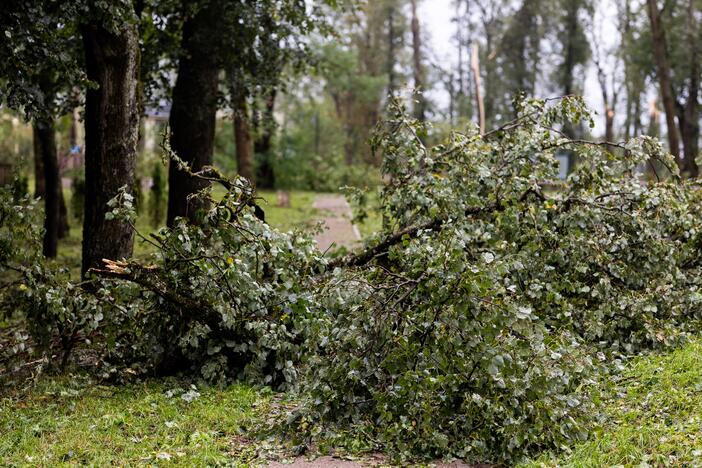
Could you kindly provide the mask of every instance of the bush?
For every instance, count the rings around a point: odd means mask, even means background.
[[[67,269],[45,261],[42,254],[42,211],[33,197],[17,194],[5,189],[0,189],[0,291],[0,317],[11,318],[14,314],[23,317],[38,351],[48,356],[55,340],[60,350],[60,365],[65,366],[71,351],[78,341],[90,340],[91,334],[100,326],[105,314],[101,301],[106,291],[90,293],[69,281],[69,273]],[[32,343],[20,343],[20,351],[30,350]]]

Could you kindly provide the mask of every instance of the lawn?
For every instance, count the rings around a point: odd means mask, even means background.
[[[246,465],[257,457],[261,442],[255,440],[252,428],[265,427],[272,412],[281,410],[276,396],[267,391],[257,391],[238,383],[225,389],[195,387],[176,379],[163,379],[117,387],[98,385],[84,378],[70,377],[46,377],[28,391],[14,391],[0,400],[0,466],[84,464],[97,466],[147,464],[178,466],[195,466],[225,464],[237,466]],[[548,453],[523,465],[527,467],[584,466],[702,466],[702,340],[698,339],[677,350],[631,359],[623,372],[608,382],[602,404],[605,422],[593,432],[592,439],[560,453]]]
[[[635,358],[629,362],[622,374],[610,381],[603,404],[607,419],[603,426],[596,431],[590,440],[573,448],[571,453],[559,456],[545,455],[527,466],[702,466],[702,340],[697,339],[680,348],[669,353]]]
[[[63,465],[128,466],[139,464],[166,464],[172,466],[210,466],[226,463],[243,465],[256,455],[246,436],[255,421],[260,420],[269,412],[272,398],[243,385],[234,385],[224,390],[194,387],[174,379],[166,379],[117,387],[97,385],[82,378],[63,377],[46,379],[28,392],[5,397],[0,400],[0,466],[59,466]]]

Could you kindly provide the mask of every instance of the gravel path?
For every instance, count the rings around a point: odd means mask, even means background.
[[[343,246],[350,249],[356,246],[361,239],[358,229],[351,221],[352,217],[352,212],[350,206],[342,196],[338,195],[317,195],[312,207],[322,212],[322,216],[321,220],[325,225],[324,231],[315,237],[320,250],[323,252],[327,251],[330,247],[338,247]]]

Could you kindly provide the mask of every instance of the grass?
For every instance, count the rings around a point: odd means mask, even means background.
[[[194,390],[178,379],[163,379],[116,387],[99,386],[82,378],[46,378],[28,392],[0,398],[0,466],[118,465],[153,464],[176,466],[246,465],[257,457],[258,444],[246,438],[272,411],[277,411],[274,398],[269,393],[259,392],[242,385],[234,385],[225,389],[197,388],[198,396],[189,402],[183,397]],[[638,357],[632,360],[622,374],[610,382],[603,409],[607,419],[588,442],[577,445],[568,453],[548,453],[523,465],[529,467],[571,466],[579,467],[620,466],[702,466],[702,339],[698,339],[671,353]]]
[[[169,379],[116,387],[95,385],[80,379],[57,378],[45,380],[24,395],[0,398],[0,466],[46,466],[79,465],[102,466],[130,466],[138,464],[155,464],[173,466],[208,466],[226,464],[241,466],[255,457],[255,452],[245,435],[256,421],[269,410],[271,399],[243,385],[234,385],[224,390],[206,388],[194,390],[181,382]],[[188,395],[196,397],[187,402]]]
[[[277,206],[277,193],[268,191],[261,191],[257,195],[264,200],[261,206],[265,213],[267,222],[272,226],[284,231],[296,228],[301,228],[310,227],[315,217],[319,215],[319,211],[312,207],[314,199],[317,194],[313,192],[303,191],[293,191],[289,193],[289,198],[290,206],[286,208]]]
[[[547,454],[525,466],[572,466],[576,467],[617,466],[702,466],[702,339],[697,339],[678,349],[666,354],[646,356],[633,359],[622,374],[614,380],[608,390],[609,396],[605,402],[606,423],[596,431],[591,440],[574,447],[571,453],[560,456]]]

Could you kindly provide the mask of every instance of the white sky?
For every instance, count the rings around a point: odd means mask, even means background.
[[[456,12],[452,0],[423,0],[419,6],[420,20],[424,30],[431,56],[446,62],[455,64],[457,60],[453,36],[455,32],[455,25],[450,21]],[[612,48],[618,38],[615,21],[616,13],[616,7],[613,0],[599,0],[597,10],[594,18],[596,34],[602,38],[603,49]],[[584,92],[586,100],[591,109],[601,115],[603,107],[603,102],[597,78],[595,67],[591,64],[588,66]],[[432,98],[442,105],[447,105],[448,97],[446,92],[432,93]],[[595,135],[602,135],[604,126],[602,122],[603,118],[595,115],[596,128],[594,130]]]

